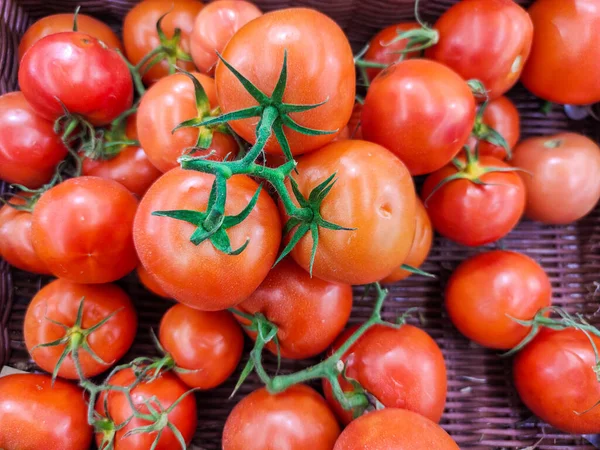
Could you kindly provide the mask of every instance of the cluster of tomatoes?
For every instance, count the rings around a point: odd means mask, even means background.
[[[241,362],[245,332],[255,342],[237,387],[254,371],[265,386],[244,398],[232,411],[223,430],[223,450],[302,449],[326,450],[459,449],[438,424],[446,403],[447,377],[442,351],[430,336],[401,317],[393,324],[381,318],[386,291],[380,286],[416,274],[430,251],[434,231],[467,247],[492,243],[507,235],[524,216],[549,224],[567,224],[586,216],[600,200],[600,148],[586,136],[570,133],[519,140],[519,113],[505,94],[519,79],[534,94],[553,103],[584,105],[600,101],[600,40],[600,3],[596,0],[537,0],[527,12],[512,0],[464,0],[454,5],[431,27],[419,22],[397,24],[380,31],[356,57],[339,25],[313,9],[285,9],[264,14],[247,1],[218,0],[205,6],[197,0],[141,1],[126,15],[122,43],[106,24],[79,13],[44,17],[25,32],[19,48],[19,91],[0,96],[0,178],[14,185],[0,212],[0,255],[16,268],[57,277],[33,297],[24,318],[25,344],[37,366],[51,374],[10,375],[0,379],[0,448],[86,450],[95,436],[99,449],[186,449],[197,427],[195,392],[223,384]],[[495,249],[462,262],[448,282],[445,301],[449,317],[460,332],[482,346],[514,353],[514,383],[523,401],[539,418],[568,433],[600,433],[600,332],[582,317],[552,306],[550,279],[534,260],[515,252]],[[128,294],[112,283],[136,269],[142,283],[155,294],[178,301],[163,317],[155,341],[161,357],[141,357],[116,367],[136,337],[137,316]],[[369,285],[377,294],[371,317],[364,324],[344,330],[352,311],[352,285]],[[321,363],[295,373],[269,374],[261,361],[265,350],[279,357],[301,360],[327,352]],[[303,382],[322,379],[325,398]],[[412,177],[427,174],[418,198]],[[367,95],[356,96],[356,68]],[[91,380],[112,368],[101,384]]]

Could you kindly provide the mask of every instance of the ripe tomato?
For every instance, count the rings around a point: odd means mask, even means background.
[[[401,62],[386,69],[373,82],[368,91],[363,108],[361,122],[364,139],[380,144],[395,153],[407,166],[412,175],[429,173],[439,169],[449,162],[461,149],[470,135],[475,120],[475,101],[468,85],[459,75],[441,64],[432,61],[415,59]]]
[[[267,95],[271,95],[281,72],[285,50],[287,50],[287,83],[283,98],[284,103],[299,104],[327,103],[308,111],[292,114],[292,119],[302,126],[322,130],[336,131],[344,127],[350,118],[355,98],[355,72],[352,50],[343,31],[332,19],[313,9],[289,8],[268,13],[246,24],[230,40],[223,52],[223,58]],[[255,106],[257,102],[224,64],[218,62],[215,75],[219,102],[224,113]],[[333,139],[335,134],[310,136],[284,128],[292,153],[298,155],[321,147]],[[241,137],[250,142],[255,142],[256,118],[233,121],[231,126]],[[268,140],[265,150],[271,153],[281,153],[277,139]]]
[[[0,96],[0,179],[10,183],[19,184],[34,189],[40,187],[51,180],[57,165],[67,155],[67,149],[53,129],[53,123],[37,115],[34,109],[29,105],[22,92],[12,92]]]
[[[342,433],[334,446],[333,450],[360,450],[368,448],[391,450],[459,450],[458,446],[446,432],[435,423],[420,415],[407,410],[394,408],[386,408],[362,416],[351,423]]]
[[[211,73],[218,60],[216,52],[222,53],[226,45],[233,35],[245,24],[262,15],[260,9],[250,2],[242,0],[223,0],[206,5],[197,15],[190,37],[190,45],[191,55],[198,70],[205,73]]]
[[[600,41],[596,38],[600,32],[600,7],[595,0],[537,0],[528,10],[535,29],[531,55],[523,71],[521,80],[527,89],[543,99],[562,104],[589,104],[600,101],[600,86],[597,81],[600,77]]]
[[[133,98],[133,85],[128,66],[116,51],[108,48],[95,38],[80,32],[64,32],[47,36],[41,39],[24,55],[19,68],[19,84],[27,100],[38,114],[50,120],[54,120],[65,114],[61,102],[70,113],[80,115],[94,125],[106,125],[123,112],[131,107]]]
[[[173,129],[183,121],[197,117],[198,113],[195,99],[193,82],[184,74],[174,74],[164,78],[151,87],[143,97],[139,107],[137,118],[137,130],[141,144],[149,159],[160,171],[165,172],[179,165],[177,159],[196,145],[199,132],[198,128],[182,128],[173,133]],[[207,150],[195,152],[196,156],[208,155],[212,151],[216,152],[209,158],[215,160],[222,160],[229,154],[233,157],[238,153],[238,146],[233,137],[219,132],[214,132],[211,146]],[[203,74],[195,73],[194,75],[204,88],[210,103],[211,109],[218,106],[213,79]]]
[[[347,126],[349,130],[351,140],[352,139],[360,140],[363,139],[362,133],[361,118],[363,105],[357,101],[354,106],[352,114]]]
[[[415,228],[416,200],[412,178],[404,165],[383,147],[364,141],[347,140],[332,143],[300,159],[297,167],[298,173],[291,174],[297,182],[301,193],[307,198],[313,189],[335,173],[337,181],[321,204],[320,213],[325,220],[354,230],[333,230],[321,228],[312,274],[320,279],[354,285],[368,283],[380,280],[402,264],[410,250]],[[313,240],[309,231],[290,252],[295,261],[306,270],[310,268]]]
[[[533,137],[521,142],[515,149],[512,164],[529,172],[520,174],[527,190],[527,198],[526,215],[532,219],[551,224],[565,224],[578,220],[588,214],[595,206],[600,198],[600,149],[596,143],[585,136],[574,133],[561,133],[553,136]]]
[[[346,376],[359,382],[363,388],[386,407],[407,409],[418,413],[436,422],[440,420],[445,406],[447,387],[446,368],[442,352],[434,340],[425,331],[410,325],[404,325],[397,329],[376,324],[364,334],[346,353],[342,359],[345,365]],[[340,420],[345,424],[351,423],[354,412],[343,409],[333,395],[330,383],[324,378],[323,385],[326,399]],[[335,342],[330,353],[338,349],[358,327],[354,326],[343,333]],[[353,390],[352,385],[340,376],[339,380],[343,390],[349,392]]]
[[[24,336],[26,346],[36,364],[46,371],[53,373],[61,355],[65,349],[65,344],[48,347],[34,347],[52,342],[70,336],[70,343],[82,338],[97,356],[107,364],[101,364],[85,348],[78,347],[79,362],[83,375],[87,378],[95,376],[105,371],[123,357],[133,343],[137,327],[137,317],[129,296],[120,288],[111,284],[83,285],[58,278],[44,287],[34,296],[27,309],[24,321]],[[58,376],[69,379],[80,379],[71,352],[60,365]],[[104,320],[110,316],[109,320],[85,337],[83,332]],[[82,322],[77,325],[77,314],[83,298],[84,300]],[[51,321],[60,323],[70,328],[69,333],[62,327]]]
[[[223,432],[223,450],[247,450],[250,442],[253,450],[265,450],[272,449],[274,444],[287,450],[331,450],[341,430],[334,416],[321,396],[313,389],[305,385],[295,385],[276,395],[269,394],[265,388],[258,389],[240,401],[234,408],[227,419]]]
[[[41,18],[29,27],[21,39],[18,49],[19,61],[28,49],[32,47],[37,41],[46,36],[62,32],[73,31],[74,17],[74,13],[66,13],[62,14],[55,14]],[[92,36],[105,43],[109,48],[123,50],[120,40],[107,24],[90,16],[79,13],[77,16],[77,25],[78,31]]]
[[[170,298],[168,294],[161,288],[157,280],[140,264],[136,269],[139,280],[145,288],[154,294],[166,298]]]
[[[57,379],[52,387],[51,376],[39,374],[13,374],[0,378],[0,448],[7,450],[40,449],[80,450],[89,448],[92,440],[92,429],[87,422],[87,405],[82,390],[73,384]]]
[[[161,321],[159,338],[162,346],[171,356],[175,362],[177,367],[195,371],[190,373],[182,372],[176,372],[177,376],[187,385],[194,388],[211,389],[223,383],[235,370],[241,358],[244,341],[243,334],[239,325],[228,311],[205,312],[193,309],[181,304],[177,304],[166,312]]]
[[[104,283],[113,281],[126,275],[136,267],[137,259],[132,237],[132,227],[137,204],[135,197],[125,188],[115,181],[94,177],[80,177],[67,180],[44,193],[35,206],[32,223],[32,240],[34,249],[40,258],[54,275],[78,283]]]
[[[236,308],[250,314],[261,313],[279,328],[277,333],[282,357],[295,359],[304,359],[315,356],[328,348],[347,323],[352,309],[352,289],[350,285],[326,282],[312,276],[287,257],[276,265],[256,291]],[[271,341],[266,347],[276,355],[277,349],[275,343]],[[249,321],[236,315],[235,317],[243,324],[248,324]],[[256,339],[256,332],[248,332],[252,339]]]
[[[450,278],[445,293],[446,308],[453,323],[463,335],[483,346],[496,349],[507,350],[514,348],[526,337],[531,329],[517,323],[512,319],[531,320],[541,308],[551,306],[551,283],[543,269],[532,259],[525,255],[516,252],[496,250],[479,254],[464,261],[455,271]]]
[[[510,167],[501,160],[488,156],[484,156],[479,159],[479,163],[471,169],[466,169],[468,175],[481,180],[485,185],[478,184],[470,179],[460,179],[448,182],[432,194],[435,187],[443,180],[459,172],[455,166],[450,164],[428,176],[424,183],[421,195],[435,230],[444,236],[458,243],[469,246],[479,246],[494,242],[508,234],[518,223],[525,209],[525,185],[516,172],[482,172],[487,168],[495,167],[504,169]]]
[[[196,246],[189,240],[196,227],[190,223],[166,217],[152,216],[153,211],[179,210],[206,211],[210,190],[214,180],[214,176],[203,173],[175,168],[165,174],[154,183],[141,201],[134,225],[134,238],[140,260],[149,273],[154,276],[165,292],[180,302],[201,310],[221,310],[233,306],[247,298],[257,288],[267,275],[276,258],[281,238],[281,223],[275,203],[263,189],[253,210],[243,222],[227,230],[232,249],[238,249],[249,239],[247,247],[237,256],[227,255],[219,251],[207,240]],[[224,214],[233,215],[240,213],[248,204],[258,188],[258,184],[248,177],[239,175],[227,180],[227,201]]]

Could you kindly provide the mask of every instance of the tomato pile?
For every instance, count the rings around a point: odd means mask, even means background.
[[[446,402],[448,379],[443,354],[433,337],[407,322],[409,313],[390,322],[381,318],[387,292],[382,286],[415,274],[433,276],[419,269],[428,256],[435,233],[470,248],[493,243],[508,235],[524,217],[547,224],[569,224],[586,216],[600,200],[600,147],[588,137],[571,132],[520,140],[519,111],[505,95],[518,81],[542,100],[577,106],[600,102],[600,4],[594,0],[536,0],[528,12],[512,0],[464,0],[449,8],[433,26],[418,20],[384,28],[355,56],[343,30],[325,14],[304,7],[264,13],[247,1],[218,0],[206,6],[196,0],[144,1],[134,6],[123,21],[123,43],[106,24],[78,12],[45,17],[30,27],[19,44],[19,91],[0,96],[0,178],[12,185],[0,210],[0,256],[18,269],[56,277],[32,298],[24,318],[24,341],[33,361],[48,374],[12,374],[0,379],[0,448],[87,450],[94,439],[101,450],[187,449],[198,425],[195,391],[216,388],[230,377],[241,362],[246,333],[253,345],[235,389],[253,372],[264,385],[237,403],[223,428],[223,450],[311,449],[344,450],[459,449],[439,424]],[[568,433],[600,433],[600,332],[583,316],[552,305],[551,281],[535,260],[514,251],[486,249],[461,263],[447,282],[444,305],[454,326],[474,343],[514,355],[514,386],[527,408],[549,424]],[[135,270],[148,291],[176,301],[163,317],[153,340],[161,356],[122,361],[137,334],[137,315],[130,296],[113,282]],[[300,360],[325,355],[317,365],[292,373],[269,373],[262,361],[266,350],[279,358]],[[369,319],[348,328],[355,284],[377,294]],[[323,395],[304,383],[321,379]]]

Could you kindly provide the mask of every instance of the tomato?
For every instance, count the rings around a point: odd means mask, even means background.
[[[276,395],[269,394],[265,388],[258,389],[240,401],[234,408],[227,419],[223,432],[223,450],[247,450],[250,442],[252,450],[268,450],[273,448],[275,442],[278,448],[289,450],[331,450],[340,432],[339,426],[334,416],[321,396],[311,388],[305,385],[295,385]]]
[[[433,61],[415,59],[401,62],[386,69],[374,80],[368,91],[363,108],[361,122],[363,135],[365,139],[381,145],[395,153],[406,165],[413,175],[426,174],[439,169],[449,162],[461,149],[467,141],[474,123],[475,115],[475,100],[466,82],[452,70]]]
[[[26,51],[42,38],[49,35],[61,32],[73,31],[74,17],[74,13],[64,13],[43,17],[30,26],[22,37],[18,47],[19,60],[21,60]],[[123,50],[120,40],[107,24],[90,16],[79,13],[77,16],[77,25],[78,31],[94,37],[103,42],[110,48]]]
[[[376,324],[366,332],[345,354],[342,359],[345,366],[346,376],[359,382],[363,388],[386,407],[407,409],[418,413],[436,422],[440,420],[445,406],[447,387],[446,368],[442,352],[434,340],[425,331],[410,325],[404,325],[397,329]],[[350,423],[354,412],[343,409],[333,395],[330,383],[324,379],[323,384],[326,399],[340,420],[346,424]],[[359,327],[355,326],[346,331],[337,339],[330,352],[336,351]],[[352,391],[354,387],[340,376],[339,381],[344,391]]]
[[[251,314],[261,313],[279,328],[277,333],[281,356],[294,359],[304,359],[315,356],[328,348],[347,323],[352,309],[352,290],[351,285],[327,282],[311,276],[290,259],[284,259],[275,266],[261,285],[250,297],[237,306],[239,310]],[[277,348],[272,340],[266,347],[276,355]],[[243,324],[248,324],[249,321],[236,315],[237,319]],[[252,339],[256,339],[256,332],[248,332]]]
[[[495,349],[508,350],[517,346],[529,333],[530,329],[517,323],[514,319],[531,320],[540,309],[551,306],[551,283],[543,269],[530,257],[516,252],[497,250],[481,253],[468,259],[459,265],[448,281],[445,296],[446,309],[453,323],[463,335],[483,346]]]
[[[344,127],[350,118],[355,98],[355,72],[352,50],[343,31],[332,19],[313,9],[289,8],[268,13],[246,24],[230,40],[223,52],[223,58],[267,95],[271,95],[282,69],[284,53],[287,49],[287,82],[283,98],[284,103],[299,104],[315,104],[327,101],[322,105],[308,111],[291,114],[291,118],[302,126],[322,130],[336,131]],[[215,74],[218,98],[223,113],[255,106],[257,102],[224,64],[218,62]],[[335,134],[312,136],[302,134],[284,127],[284,131],[293,154],[298,155],[321,147],[333,139]],[[256,118],[232,121],[231,126],[245,141],[255,142]],[[271,138],[264,149],[271,153],[281,153],[278,140]]]
[[[92,438],[92,429],[87,422],[87,405],[82,390],[73,384],[57,379],[52,387],[51,376],[36,374],[13,374],[0,378],[0,448],[7,450],[51,449],[62,450],[78,450],[90,448]]]
[[[352,114],[350,119],[347,125],[350,133],[350,138],[359,140],[363,139],[362,133],[361,120],[362,111],[363,105],[357,101],[354,106]]]
[[[190,45],[191,55],[197,68],[203,73],[210,73],[218,61],[217,52],[221,53],[232,36],[245,24],[262,15],[260,9],[253,4],[243,0],[222,0],[206,5],[196,17],[190,37]]]
[[[177,159],[197,144],[199,128],[182,128],[173,133],[173,129],[183,121],[197,117],[198,112],[195,99],[193,82],[184,74],[174,74],[164,78],[151,87],[143,97],[137,114],[137,130],[141,144],[149,159],[160,171],[165,172],[179,165]],[[195,152],[196,156],[208,155],[212,151],[216,152],[209,158],[215,160],[223,160],[228,154],[234,157],[238,151],[238,146],[232,136],[214,131],[212,144],[209,149]],[[194,75],[204,88],[212,108],[218,106],[213,79],[205,75],[195,73]]]
[[[362,416],[354,421],[343,431],[335,445],[333,450],[360,450],[370,448],[374,449],[397,450],[459,450],[458,446],[446,432],[435,423],[420,415],[407,410],[394,408],[386,408]]]
[[[526,215],[532,219],[551,224],[567,224],[580,219],[592,211],[600,198],[600,149],[596,143],[585,136],[574,133],[561,133],[553,136],[533,137],[522,141],[515,149],[512,164],[529,172],[520,175],[527,189],[527,198]]]
[[[241,358],[244,341],[241,328],[229,312],[225,311],[206,312],[193,309],[178,303],[166,312],[161,321],[159,338],[162,346],[171,356],[175,362],[177,367],[194,371],[190,373],[182,372],[176,372],[177,376],[187,385],[194,388],[211,389],[223,383],[235,370]]]
[[[600,338],[591,334],[589,339],[582,331],[571,329],[559,331],[543,329],[534,340],[523,349],[515,358],[513,368],[515,385],[521,399],[533,413],[552,426],[567,433],[580,434],[595,434],[600,432],[600,408],[594,406],[600,398],[600,387],[595,370],[597,363],[590,338],[594,341],[596,347],[600,349]]]
[[[355,230],[331,230],[320,227],[318,245],[311,275],[325,280],[354,285],[368,283],[380,280],[402,264],[409,252],[415,229],[416,200],[412,178],[404,165],[383,147],[364,141],[346,140],[333,143],[301,158],[297,167],[298,173],[291,174],[297,182],[301,193],[307,198],[313,189],[335,173],[337,181],[321,204],[320,212],[324,220]],[[309,231],[290,252],[295,261],[306,270],[310,268],[313,240]]]
[[[52,321],[66,325],[72,333],[70,343],[81,337],[105,364],[96,361],[86,349],[78,347],[78,358],[83,375],[88,379],[105,371],[123,357],[133,343],[137,327],[137,317],[130,299],[124,291],[115,285],[109,284],[86,285],[73,283],[59,278],[45,286],[34,296],[27,309],[24,321],[24,336],[27,349],[38,366],[50,373],[54,371],[61,355],[65,349],[65,344],[48,347],[37,347],[69,336],[66,330]],[[60,365],[58,376],[69,379],[80,379],[71,352]],[[109,320],[85,337],[84,332],[110,316]],[[77,315],[82,299],[84,303],[81,325],[77,325]]]
[[[479,159],[479,163],[471,169],[466,168],[466,175],[473,178],[458,179],[445,184],[434,193],[434,188],[447,177],[457,174],[459,171],[452,163],[428,176],[423,186],[421,196],[424,202],[435,230],[444,236],[458,243],[469,246],[479,246],[494,242],[508,234],[518,223],[525,208],[525,185],[516,172],[493,172],[485,173],[484,170],[493,167],[503,169],[511,167],[499,159],[488,156],[484,156]],[[481,185],[472,180],[480,180]]]
[[[147,270],[140,264],[136,269],[139,280],[145,288],[154,294],[166,298],[170,298],[168,294],[161,288],[157,280],[153,276],[149,274]]]
[[[134,269],[138,263],[132,237],[132,227],[137,204],[135,197],[125,188],[115,181],[94,177],[80,177],[67,180],[44,193],[35,206],[32,223],[32,240],[34,249],[40,258],[54,275],[77,283],[106,283],[122,277]]]
[[[241,302],[257,288],[267,275],[276,258],[281,238],[281,223],[275,203],[263,189],[253,210],[244,221],[226,231],[230,239],[232,249],[238,249],[249,239],[247,247],[238,256],[228,255],[219,251],[207,240],[196,246],[189,240],[196,227],[189,223],[171,218],[152,216],[153,211],[179,210],[206,211],[210,191],[215,176],[203,173],[175,168],[163,175],[147,192],[140,204],[134,225],[134,238],[140,260],[149,273],[154,276],[165,292],[180,302],[201,310],[222,310]],[[258,184],[248,177],[239,175],[227,180],[227,200],[225,208],[225,215],[236,215],[246,207],[258,188]]]
[[[19,184],[33,189],[41,187],[51,179],[56,169],[57,164],[67,155],[67,149],[59,137],[54,133],[53,123],[37,115],[34,109],[29,104],[21,92],[13,92],[0,96],[0,179],[10,183]]]
[[[600,43],[597,38],[600,28],[600,6],[596,0],[537,0],[528,10],[535,29],[531,55],[522,73],[521,80],[527,89],[543,99],[562,104],[589,104],[600,101],[600,86],[597,81],[600,76]]]
[[[134,64],[140,62],[144,56],[162,44],[156,29],[158,20],[165,14],[160,27],[169,41],[173,38],[176,29],[180,29],[181,35],[178,41],[174,43],[166,43],[169,47],[170,52],[174,54],[177,48],[188,54],[190,50],[190,36],[192,32],[195,17],[203,7],[202,2],[194,0],[171,0],[167,2],[160,0],[145,0],[135,5],[126,15],[123,24],[123,41],[127,58]],[[147,71],[143,78],[147,84],[152,84],[170,73],[170,64],[168,59],[164,59]],[[194,70],[194,63],[178,59],[177,66],[188,71]]]
[[[80,32],[64,32],[47,36],[41,39],[24,55],[19,68],[19,84],[25,97],[37,114],[52,121],[65,114],[62,105],[71,113],[80,115],[94,125],[106,125],[132,106],[133,97],[133,85],[128,66],[116,51],[108,48],[95,38]]]

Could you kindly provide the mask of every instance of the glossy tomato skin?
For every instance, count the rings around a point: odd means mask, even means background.
[[[597,81],[600,76],[600,41],[596,38],[600,32],[600,6],[595,0],[537,0],[528,10],[534,25],[535,31],[531,55],[522,73],[521,80],[527,89],[537,96],[549,101],[564,104],[589,104],[600,101],[600,86]]]
[[[0,179],[10,183],[19,184],[34,189],[40,187],[51,179],[56,169],[57,164],[67,155],[67,149],[53,129],[53,123],[37,115],[35,110],[27,101],[22,92],[12,92],[0,96]]]
[[[276,447],[288,450],[331,450],[341,430],[334,416],[321,396],[310,387],[301,384],[292,386],[285,391],[276,395],[269,394],[265,388],[258,389],[240,401],[234,408],[227,419],[223,432],[223,450],[247,450],[250,442],[252,450],[268,450]]]
[[[160,286],[158,282],[153,276],[149,274],[147,270],[140,263],[136,270],[139,280],[145,288],[154,294],[164,298],[171,298]]]
[[[177,376],[188,386],[193,388],[208,389],[214,388],[222,383],[233,373],[241,358],[244,343],[243,334],[239,325],[229,312],[225,311],[206,312],[197,310],[181,304],[177,304],[166,312],[161,321],[159,337],[161,344],[174,360],[177,367],[195,371],[191,373],[176,372]]]
[[[457,74],[450,69],[434,61],[415,59],[401,62],[386,69],[371,84],[363,106],[361,122],[363,135],[365,139],[386,147],[405,163],[412,175],[426,174],[439,169],[449,162],[461,149],[467,141],[474,123],[475,115],[475,100],[466,82]]]
[[[512,319],[529,320],[533,319],[540,309],[551,305],[551,282],[541,266],[528,256],[516,252],[496,250],[479,254],[464,261],[455,271],[450,278],[446,288],[445,299],[446,308],[453,323],[463,335],[483,346],[501,350],[509,350],[517,346],[528,334],[531,329],[517,323]]]
[[[195,229],[193,224],[166,217],[152,216],[152,212],[164,210],[183,210],[205,211],[214,176],[202,173],[175,168],[163,175],[147,192],[140,204],[134,226],[134,238],[140,260],[150,274],[154,276],[165,292],[180,302],[201,310],[221,310],[233,306],[247,298],[266,277],[276,258],[281,238],[281,223],[276,205],[264,190],[260,194],[255,208],[243,222],[227,230],[233,249],[237,249],[249,239],[249,245],[238,256],[230,256],[216,250],[210,241],[206,241],[197,246],[190,242],[190,238]],[[258,188],[258,184],[247,176],[234,176],[227,181],[227,200],[225,208],[225,215],[236,215],[245,208]]]
[[[320,229],[318,246],[312,272],[313,276],[324,280],[354,285],[368,283],[380,280],[402,264],[410,250],[415,228],[416,200],[412,178],[404,165],[388,151],[381,146],[364,141],[346,140],[333,143],[301,158],[297,166],[298,174],[292,174],[304,196],[308,198],[311,191],[335,172],[337,181],[322,203],[319,211],[325,220],[356,230],[338,230]],[[293,259],[305,270],[309,271],[313,240],[309,232],[299,242],[291,252]]]
[[[123,112],[131,107],[133,98],[133,85],[128,66],[116,51],[108,48],[94,37],[80,32],[63,32],[50,35],[40,39],[24,56],[19,67],[19,84],[26,98],[38,115],[53,121],[64,114],[61,102],[70,113],[80,115],[94,125],[106,125]]]
[[[404,325],[398,329],[377,325],[367,331],[345,354],[342,358],[348,378],[357,380],[365,390],[379,400],[385,407],[407,409],[418,413],[438,423],[443,413],[446,400],[447,384],[445,360],[440,349],[434,340],[425,331],[410,325]],[[342,423],[347,424],[351,422],[354,413],[343,409],[332,394],[330,383],[324,379],[323,384],[326,399]],[[335,342],[330,353],[339,348],[359,327],[355,326],[345,331]],[[352,385],[340,377],[340,383],[344,391],[352,391]]]
[[[34,249],[40,258],[54,275],[78,283],[104,283],[113,281],[126,275],[137,266],[137,258],[132,237],[132,228],[138,200],[124,187],[115,181],[96,177],[80,177],[67,180],[49,190],[40,197],[34,209],[32,225],[32,240]]]
[[[520,174],[527,190],[527,204],[525,213],[531,219],[550,224],[567,224],[580,219],[592,211],[600,198],[600,149],[596,143],[585,136],[574,133],[561,133],[553,136],[535,137],[526,139],[516,146],[512,164],[529,172]]]
[[[578,434],[594,434],[600,432],[600,409],[596,407],[592,408],[600,396],[600,386],[593,368],[597,365],[593,348],[588,337],[581,331],[570,329],[559,331],[545,329],[517,355],[514,361],[513,372],[515,384],[520,397],[525,404],[533,413],[552,426],[567,433]],[[600,346],[600,340],[597,336],[591,335],[596,347]]]
[[[287,83],[283,98],[284,103],[301,104],[314,104],[326,101],[323,105],[305,112],[291,114],[290,117],[302,126],[322,130],[336,131],[344,127],[350,118],[355,98],[355,72],[352,50],[344,33],[334,21],[316,10],[301,8],[289,8],[268,13],[248,23],[233,36],[223,51],[223,57],[234,67],[267,95],[271,95],[281,71],[285,49],[287,52]],[[256,102],[224,64],[218,62],[215,75],[219,103],[224,113],[255,106]],[[331,141],[335,135],[309,136],[284,128],[292,153],[297,155],[317,149]],[[231,122],[231,126],[240,136],[251,143],[255,142],[256,118]],[[273,137],[266,145],[266,152],[281,153],[279,145]],[[247,58],[250,53],[254,58]]]
[[[424,183],[421,195],[435,230],[444,236],[463,245],[478,246],[494,242],[508,234],[518,223],[524,211],[526,198],[525,187],[522,180],[516,172],[490,172],[479,177],[485,185],[479,185],[469,180],[461,179],[449,182],[432,195],[433,189],[445,178],[457,173],[457,169],[451,164],[429,175]],[[482,156],[478,162],[483,168],[490,167],[509,168],[508,164],[494,157]]]
[[[129,297],[122,289],[112,284],[102,284],[90,285],[78,284],[58,278],[44,287],[34,296],[28,307],[24,322],[24,334],[26,346],[36,364],[49,373],[53,372],[66,345],[42,348],[36,346],[58,340],[65,336],[65,330],[48,319],[61,323],[69,327],[74,326],[82,298],[84,298],[82,329],[90,328],[110,315],[114,314],[107,322],[89,335],[87,341],[92,350],[107,364],[102,364],[92,358],[86,350],[80,349],[78,353],[81,369],[86,378],[92,377],[106,371],[124,355],[133,343],[137,327],[137,315]],[[72,356],[68,355],[62,363],[58,372],[59,377],[75,380],[79,378]]]
[[[237,309],[250,314],[261,313],[279,328],[277,334],[281,357],[294,359],[304,359],[315,356],[328,348],[347,323],[352,309],[352,290],[351,285],[327,282],[311,276],[291,259],[284,259],[273,268],[265,280],[251,296],[238,305]],[[277,348],[273,342],[269,342],[266,347],[276,355]],[[249,324],[245,318],[235,316],[243,324]],[[253,340],[257,333],[247,331]]]
[[[490,102],[483,113],[482,124],[497,131],[503,137],[507,143],[509,148],[513,149],[519,140],[520,136],[520,121],[519,112],[511,100],[504,96],[501,96]],[[504,160],[507,156],[505,149],[503,147],[495,145],[483,140],[479,140],[479,155],[492,156]],[[472,137],[468,144],[470,148],[474,149],[477,141]]]
[[[434,422],[418,414],[407,410],[394,408],[385,408],[385,409],[368,413],[355,420],[343,431],[332,450],[361,450],[369,448],[391,450],[459,450],[458,446],[446,432]]]
[[[0,378],[0,448],[7,450],[47,449],[64,450],[80,450],[89,448],[92,440],[92,429],[87,422],[87,406],[83,391],[73,384],[57,379],[52,387],[51,376],[39,374],[13,374]]]
[[[262,15],[260,9],[250,2],[242,0],[222,0],[206,5],[196,16],[190,39],[190,52],[196,66],[200,72],[209,73],[213,71],[218,59],[216,52],[222,53],[226,45],[233,35],[245,24]]]

